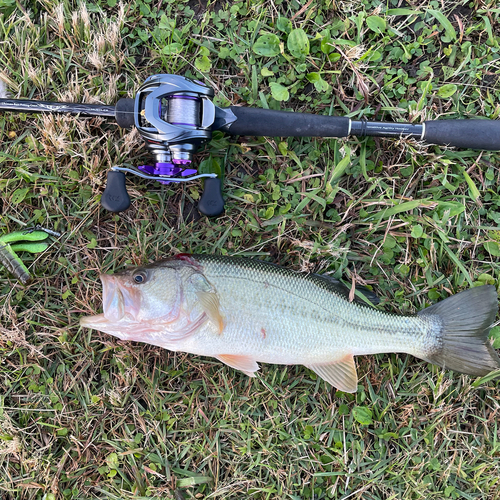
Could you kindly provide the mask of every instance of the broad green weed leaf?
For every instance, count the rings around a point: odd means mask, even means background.
[[[310,73],[305,77],[307,78],[309,82],[313,83],[315,87],[318,92],[323,92],[328,90],[329,89],[329,85],[326,81],[322,79],[321,74],[316,72],[312,72],[314,73]]]
[[[339,38],[335,39],[335,41],[336,45],[340,45],[352,47],[356,47],[358,44],[353,40],[347,40]]]
[[[280,101],[287,101],[289,98],[289,92],[286,87],[285,87],[280,84],[275,82],[271,82],[270,85],[272,95],[275,100]]]
[[[224,171],[221,166],[218,160],[210,155],[209,157],[199,163],[198,168],[199,173],[203,174],[210,173],[214,173],[218,175],[222,180],[224,176]]]
[[[273,76],[274,74],[274,72],[265,67],[264,66],[261,70],[261,75],[265,77]]]
[[[366,22],[368,27],[373,31],[379,33],[383,33],[386,29],[386,23],[385,19],[382,18],[374,15],[375,16],[370,16],[366,18]]]
[[[382,55],[383,54],[379,51],[375,50],[376,51],[371,51],[366,54],[365,57],[361,58],[360,57],[360,61],[365,59],[366,60],[370,62],[375,62],[381,59]]]
[[[355,420],[362,425],[371,425],[373,422],[372,416],[372,412],[369,408],[363,407],[358,407],[358,406],[353,408],[352,413]]]
[[[449,498],[452,493],[456,490],[455,486],[451,485],[452,486],[447,486],[444,491],[444,496],[447,498]]]
[[[259,37],[254,44],[252,48],[255,53],[262,56],[267,57],[274,57],[280,53],[279,39],[276,35],[272,34],[266,34]]]
[[[12,200],[11,200],[13,204],[18,204],[22,202],[25,198],[28,193],[30,188],[28,187],[26,188],[20,188],[15,190],[12,197]]]
[[[211,62],[209,58],[205,55],[202,56],[195,59],[195,64],[196,68],[200,70],[202,72],[208,72],[211,68]]]
[[[271,206],[266,209],[264,217],[266,220],[271,219],[274,215],[274,208],[275,207]]]
[[[119,459],[117,454],[115,453],[111,453],[107,456],[106,461],[106,462],[109,468],[116,469],[119,465]]]
[[[89,249],[95,249],[97,246],[97,240],[94,238],[93,237],[89,243],[87,243],[86,247]]]
[[[329,54],[335,50],[332,40],[330,36],[326,36],[322,38],[320,48],[321,46],[321,51],[326,54]]]
[[[439,201],[436,210],[437,214],[441,217],[445,216],[445,212],[448,212],[448,217],[453,217],[460,214],[465,211],[465,206],[460,202],[447,202]]]
[[[500,348],[500,327],[498,326],[494,326],[490,331],[490,336],[493,340],[493,347],[496,349]]]
[[[313,83],[317,82],[322,79],[321,78],[320,73],[316,72],[314,72],[307,74],[307,76],[306,76],[309,82]]]
[[[453,40],[457,40],[457,34],[451,23],[442,12],[431,9],[427,9],[427,13],[431,14],[441,25],[445,31],[447,36]]]
[[[485,273],[481,273],[477,278],[477,281],[483,284],[485,284],[494,285],[496,281],[494,277],[489,274]]]
[[[311,435],[314,433],[314,428],[311,426],[309,425],[305,427],[304,432],[304,438],[306,439],[310,439]]]
[[[415,238],[420,238],[423,234],[423,229],[421,225],[419,224],[412,227],[411,236]]]
[[[457,85],[453,84],[448,84],[441,86],[437,93],[438,96],[444,98],[448,98],[455,94],[457,90]]]
[[[163,14],[160,19],[160,21],[158,25],[158,28],[162,30],[169,30],[169,31],[176,25],[172,26],[172,21],[164,14]]]
[[[288,37],[287,44],[288,49],[293,57],[301,59],[308,55],[310,47],[309,40],[304,30],[298,28],[291,31]]]
[[[290,20],[288,18],[284,17],[279,17],[277,22],[276,25],[277,29],[281,31],[286,33],[290,33],[292,29],[292,24]]]
[[[139,29],[138,28],[137,33],[139,37],[143,42],[147,42],[150,36],[149,32],[146,30]]]
[[[495,257],[500,257],[500,247],[498,243],[494,241],[488,241],[490,242],[485,242],[484,245],[485,248],[490,254],[491,255]]]
[[[396,247],[397,243],[397,242],[392,236],[388,235],[387,236],[384,242],[383,241],[383,246],[384,248],[388,248],[390,249]]]
[[[325,92],[329,90],[330,86],[325,80],[321,79],[321,80],[315,83],[314,85],[317,91],[320,92]]]
[[[345,404],[341,404],[338,409],[339,416],[340,415],[347,415],[349,412],[349,407]]]
[[[488,45],[498,47],[498,43],[495,39],[494,32],[492,28],[491,23],[488,17],[486,16],[479,16],[483,19],[485,26],[485,28],[488,34]]]
[[[182,48],[183,48],[182,44],[178,43],[173,43],[166,45],[162,50],[163,53],[169,55],[178,54],[182,52]]]

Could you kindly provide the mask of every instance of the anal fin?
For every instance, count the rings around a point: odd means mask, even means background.
[[[349,354],[337,361],[330,363],[324,364],[306,365],[309,369],[313,370],[316,374],[339,390],[346,392],[352,393],[356,392],[357,388],[358,379],[355,365],[353,355]]]
[[[225,354],[216,356],[216,358],[231,367],[241,371],[250,377],[255,377],[255,372],[259,370],[259,366],[255,360],[250,356],[241,355]]]

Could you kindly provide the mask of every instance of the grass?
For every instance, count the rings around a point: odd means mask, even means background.
[[[255,256],[296,269],[331,273],[346,280],[373,286],[386,309],[408,314],[468,287],[488,283],[499,285],[500,228],[499,153],[448,149],[407,140],[353,139],[231,138],[218,134],[196,159],[205,166],[217,161],[225,170],[226,213],[218,219],[203,219],[194,209],[202,184],[163,187],[134,179],[128,187],[134,203],[120,216],[103,211],[99,202],[109,167],[118,163],[145,164],[148,156],[135,132],[122,131],[107,120],[1,114],[1,234],[38,223],[64,233],[43,255],[22,255],[36,279],[25,289],[2,269],[0,279],[0,489],[5,499],[161,498],[352,499],[500,499],[500,388],[497,378],[476,381],[404,355],[372,356],[358,358],[359,390],[354,396],[334,391],[306,368],[265,365],[254,380],[214,360],[121,341],[78,327],[78,317],[99,311],[101,292],[97,274],[153,260],[177,251]],[[420,121],[426,119],[499,116],[499,11],[495,2],[435,1],[331,1],[161,2],[138,0],[134,3],[1,0],[0,5],[0,75],[13,97],[111,103],[132,94],[147,76],[161,72],[196,76],[215,88],[218,105],[238,104],[372,119]],[[303,37],[305,32],[310,48],[298,44]]]

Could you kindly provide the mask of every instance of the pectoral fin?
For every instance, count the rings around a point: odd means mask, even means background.
[[[216,292],[209,291],[198,291],[197,296],[201,304],[202,308],[205,312],[210,320],[218,329],[220,334],[222,334],[224,327],[224,318],[220,310],[220,304],[218,296]]]
[[[259,366],[253,358],[249,356],[241,355],[222,354],[215,357],[231,367],[241,371],[250,377],[255,377],[255,372],[259,370]]]
[[[356,392],[358,379],[355,365],[353,355],[350,354],[337,361],[328,364],[314,365],[305,365],[323,379],[341,391],[352,393]]]

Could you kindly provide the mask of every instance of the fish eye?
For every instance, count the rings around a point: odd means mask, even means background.
[[[132,277],[135,283],[138,284],[142,284],[146,282],[147,278],[147,272],[143,270],[137,270],[139,271],[135,271]]]

